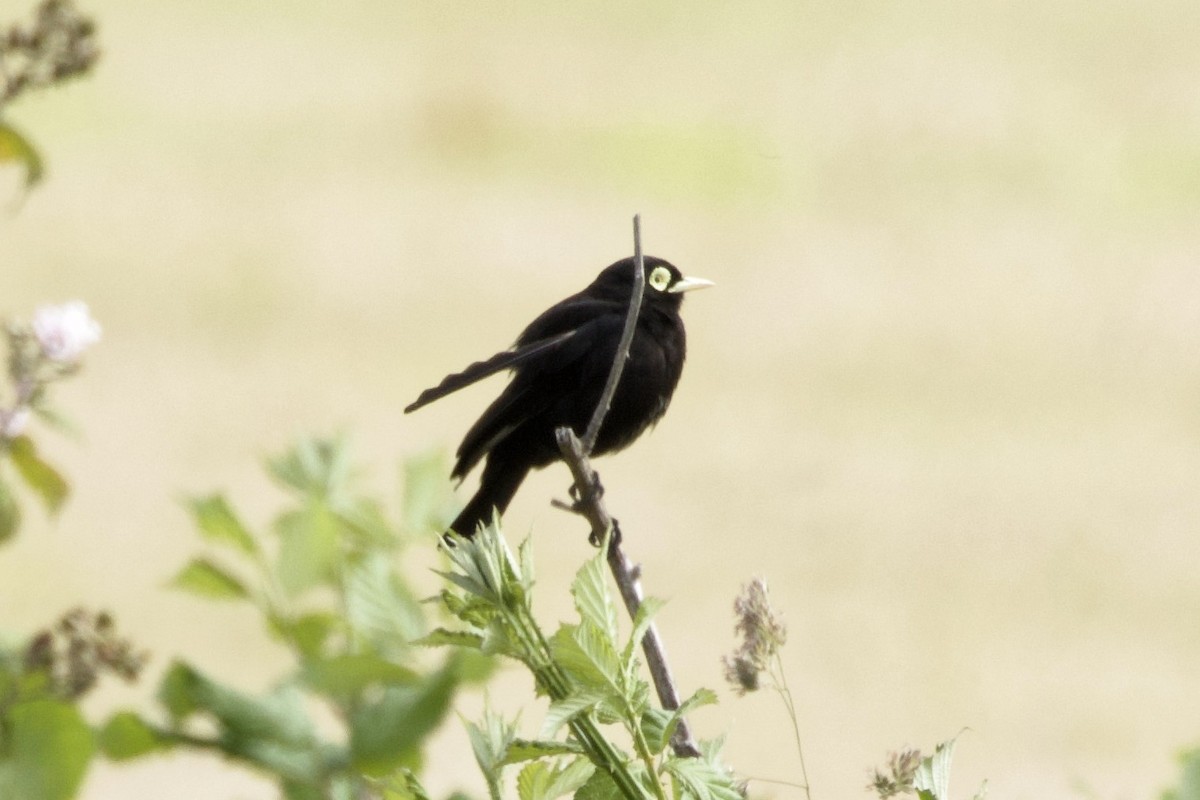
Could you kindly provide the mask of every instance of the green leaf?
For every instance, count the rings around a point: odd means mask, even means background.
[[[186,502],[196,523],[205,539],[218,544],[230,546],[248,555],[254,555],[258,550],[258,546],[254,538],[238,518],[229,503],[222,495],[214,494],[208,496],[191,498]]]
[[[33,144],[9,124],[0,119],[0,163],[9,162],[15,162],[25,169],[25,188],[31,188],[42,179],[44,172],[44,166],[41,158]]]
[[[553,702],[547,710],[541,729],[538,735],[540,739],[549,739],[554,736],[561,727],[567,724],[578,715],[594,708],[604,701],[610,694],[605,691],[594,689],[577,691],[558,701]]]
[[[171,586],[206,598],[222,600],[241,599],[249,598],[249,594],[243,583],[219,565],[205,559],[197,558],[188,563],[170,582]]]
[[[957,736],[937,745],[934,754],[923,759],[914,778],[914,787],[921,793],[928,792],[934,800],[949,800],[949,788],[950,770],[953,752],[956,742]]]
[[[715,704],[719,701],[716,693],[706,688],[700,688],[682,703],[679,708],[671,712],[649,707],[643,710],[641,721],[643,732],[653,752],[660,753],[665,749],[680,720],[696,708],[706,705]]]
[[[464,720],[465,725],[476,762],[485,778],[491,800],[502,800],[503,792],[501,786],[504,758],[515,736],[516,725],[507,721],[499,714],[493,711],[489,703],[485,703],[482,724],[476,724],[468,720]]]
[[[397,767],[410,765],[418,760],[420,747],[427,737],[441,722],[447,712],[458,682],[456,663],[452,660],[441,669],[430,675],[419,685],[408,687],[389,687],[377,702],[361,706],[352,715],[350,721],[350,747],[354,766],[369,775],[381,775]]]
[[[278,562],[279,579],[284,589],[292,596],[328,581],[333,574],[339,557],[339,523],[324,501],[312,501],[304,509],[283,514],[277,521],[277,528],[281,541]]]
[[[518,775],[517,784],[518,796],[520,800],[553,800],[565,794],[573,792],[586,782],[594,770],[594,766],[586,759],[578,758],[573,760],[564,767],[559,768],[547,761],[533,761],[526,765]]]
[[[381,791],[380,800],[430,800],[428,793],[412,771],[407,769],[400,769],[389,775],[375,787]],[[352,794],[348,792],[345,796],[346,800],[358,797],[361,792],[351,787]],[[449,800],[468,800],[459,793],[450,796]],[[332,800],[342,800],[339,796]]]
[[[171,742],[156,729],[136,714],[127,711],[114,714],[97,734],[97,743],[105,755],[110,759],[118,761],[132,759],[169,746]]]
[[[7,483],[0,477],[0,544],[13,537],[20,526],[21,516],[20,508]]]
[[[212,680],[187,664],[176,662],[169,669],[160,686],[158,697],[170,714],[175,725],[179,725],[194,713],[207,712],[213,716],[227,736],[246,745],[230,753],[249,758],[265,758],[273,756],[266,745],[274,743],[302,747],[309,747],[315,742],[313,725],[305,711],[303,696],[294,687],[284,686],[269,695],[259,698],[251,697]],[[255,750],[255,743],[262,746]]]
[[[426,629],[424,612],[398,574],[391,559],[384,553],[372,552],[347,564],[344,573],[345,617],[354,635],[369,641],[380,651],[393,654],[403,651],[412,640],[422,635]]]
[[[620,664],[614,643],[587,621],[577,626],[564,625],[555,633],[550,642],[554,659],[584,688],[605,690],[621,696]]]
[[[636,654],[647,631],[653,622],[653,618],[666,602],[653,596],[642,599],[636,614],[630,635],[622,654],[622,661],[628,668],[632,668]]]
[[[647,707],[642,712],[640,723],[641,730],[651,752],[657,754],[663,752],[669,742],[676,720],[672,713],[659,708]]]
[[[31,437],[23,435],[9,441],[8,451],[14,465],[25,483],[40,497],[48,512],[53,516],[60,510],[69,492],[68,484],[60,473],[39,457]]]
[[[454,646],[475,649],[480,649],[483,645],[484,637],[477,633],[466,631],[453,631],[443,628],[438,628],[423,637],[415,640],[411,643],[420,646]]]
[[[531,740],[514,738],[509,744],[502,761],[505,764],[513,764],[528,760],[566,755],[580,755],[585,754],[582,746],[572,740],[559,741],[555,740]]]
[[[606,584],[606,561],[602,553],[587,560],[577,573],[571,587],[571,592],[581,619],[592,626],[611,642],[615,643],[618,638],[618,628],[617,613]]]
[[[296,443],[294,447],[280,456],[269,459],[267,463],[268,472],[280,483],[314,499],[328,499],[342,489],[350,475],[349,447],[345,439],[340,437],[335,439],[304,439]]]
[[[158,700],[168,712],[174,725],[178,726],[199,707],[196,697],[197,691],[197,675],[191,668],[184,664],[176,662],[168,669],[160,683],[157,695]]]
[[[320,656],[329,637],[341,623],[341,617],[327,612],[313,612],[294,619],[273,617],[271,623],[275,633],[295,645],[306,659],[314,659]]]
[[[587,780],[574,795],[574,800],[625,800],[624,794],[608,774],[602,770],[595,770]]]
[[[10,775],[15,797],[25,800],[66,800],[73,797],[81,782],[94,751],[93,735],[77,708],[69,703],[53,700],[36,700],[11,706],[7,715],[9,737],[7,759],[12,770]]]
[[[412,670],[370,654],[348,654],[310,663],[305,666],[302,673],[303,680],[316,691],[332,695],[356,694],[373,685],[397,686],[417,684],[422,676]]]
[[[664,768],[677,782],[679,792],[683,797],[695,800],[744,800],[729,774],[704,758],[671,758],[666,760]]]

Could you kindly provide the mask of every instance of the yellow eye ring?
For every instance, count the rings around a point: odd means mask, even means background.
[[[654,289],[661,292],[667,289],[671,281],[671,274],[669,269],[663,266],[658,266],[651,271],[648,280],[649,285]]]

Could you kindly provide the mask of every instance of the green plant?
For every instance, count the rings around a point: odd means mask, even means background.
[[[603,550],[580,568],[570,589],[579,619],[547,635],[532,614],[533,556],[529,539],[513,554],[495,522],[471,539],[454,537],[448,550],[453,569],[442,574],[453,587],[442,592],[442,604],[465,628],[436,630],[423,641],[430,645],[449,645],[513,658],[531,671],[537,691],[552,701],[536,740],[517,739],[514,727],[492,714],[469,728],[475,753],[494,800],[501,798],[502,770],[508,765],[524,763],[516,782],[519,800],[547,800],[574,791],[577,798],[696,798],[700,800],[740,800],[741,794],[728,769],[719,762],[720,742],[703,743],[701,758],[675,756],[667,746],[680,717],[697,707],[715,702],[715,693],[701,689],[670,713],[652,705],[648,683],[641,677],[637,647],[659,603],[646,601],[623,642],[618,627],[618,614],[606,582]],[[631,744],[632,755],[613,742],[614,725]]]
[[[194,558],[174,577],[173,586],[209,601],[250,603],[261,613],[269,633],[291,650],[296,666],[264,697],[249,696],[181,661],[170,666],[156,694],[166,720],[156,722],[129,711],[116,714],[100,732],[100,746],[111,759],[129,759],[167,747],[208,748],[273,777],[288,800],[339,800],[394,796],[402,789],[415,793],[425,740],[447,715],[454,694],[465,682],[481,680],[489,674],[489,662],[477,654],[456,653],[429,667],[422,667],[412,642],[429,632],[425,614],[400,570],[399,557],[415,533],[444,525],[449,497],[440,457],[415,460],[407,466],[404,522],[390,524],[378,502],[359,492],[344,440],[307,440],[267,464],[269,474],[292,499],[271,525],[274,541],[253,533],[221,494],[187,500],[193,520],[215,553]],[[322,736],[307,707],[314,699],[331,709],[343,728],[339,736]]]
[[[910,749],[890,754],[887,767],[883,769],[874,769],[872,782],[866,786],[883,800],[898,796],[914,796],[921,800],[950,800],[949,784],[951,764],[957,736],[936,745],[934,754],[923,758],[918,750]],[[986,794],[986,781],[973,796],[973,800],[983,800]]]
[[[93,731],[78,708],[79,701],[93,688],[104,673],[111,673],[133,682],[147,658],[117,634],[114,621],[108,614],[75,609],[62,616],[53,626],[34,635],[22,648],[0,648],[0,797],[33,800],[66,800],[75,794],[94,752]]]
[[[39,498],[52,516],[58,512],[67,498],[69,486],[60,473],[40,456],[34,441],[27,431],[30,420],[35,416],[55,427],[69,427],[63,418],[48,403],[49,388],[53,383],[79,373],[83,353],[101,337],[101,330],[83,303],[77,301],[55,306],[44,306],[38,309],[30,322],[8,321],[5,326],[8,348],[7,372],[11,386],[10,397],[0,403],[0,543],[10,539],[19,529],[22,513],[5,466],[10,465],[23,484]]]

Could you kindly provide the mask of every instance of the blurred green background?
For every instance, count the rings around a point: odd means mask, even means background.
[[[646,250],[720,286],[686,301],[691,357],[669,415],[653,434],[599,468],[650,593],[670,599],[659,620],[684,690],[722,684],[719,656],[733,647],[731,598],[751,575],[766,575],[791,627],[786,664],[799,707],[814,798],[863,797],[868,768],[905,743],[925,747],[969,727],[956,755],[956,794],[988,777],[995,797],[1151,798],[1174,778],[1173,752],[1200,737],[1200,323],[1200,5],[1191,0],[795,3],[267,2],[93,0],[105,56],[90,79],[15,104],[8,118],[39,144],[48,162],[47,183],[0,213],[0,315],[26,317],[41,303],[84,298],[106,330],[83,375],[56,395],[84,431],[80,442],[44,434],[41,448],[71,476],[77,490],[57,525],[33,513],[18,541],[0,552],[0,605],[6,630],[31,631],[77,601],[110,608],[162,669],[175,653],[248,688],[261,688],[287,661],[244,609],[217,610],[162,588],[197,545],[178,496],[222,488],[261,522],[277,501],[257,463],[301,433],[350,432],[378,490],[392,492],[403,456],[453,446],[500,385],[485,384],[407,418],[399,409],[443,375],[504,346],[537,313],[631,251],[630,216],[642,213]],[[547,505],[570,481],[558,466],[529,481],[506,517],[510,538],[534,532],[546,619],[566,615],[568,576],[589,553],[584,526]],[[93,769],[83,797],[268,798],[270,785],[197,755]],[[770,696],[724,700],[694,720],[703,735],[729,734],[728,759],[746,775],[799,781],[788,721]],[[458,724],[450,723],[433,753],[429,789],[483,790]],[[514,673],[492,691],[501,708],[519,708],[530,687]],[[141,701],[147,688],[112,689],[89,701],[99,709]],[[33,2],[1,0],[0,20],[25,19]],[[3,173],[5,197],[17,198],[18,174]]]

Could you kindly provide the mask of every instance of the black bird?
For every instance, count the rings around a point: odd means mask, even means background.
[[[627,258],[606,267],[588,287],[544,311],[521,334],[510,349],[446,377],[438,386],[425,390],[404,412],[408,413],[500,370],[509,369],[514,373],[509,384],[464,436],[451,476],[461,481],[481,459],[487,458],[478,491],[450,526],[459,535],[472,536],[480,524],[490,522],[493,512],[503,513],[529,471],[549,465],[560,457],[554,430],[566,425],[582,435],[600,399],[619,344],[634,286],[634,258]],[[608,413],[598,433],[593,455],[600,455],[625,448],[664,415],[680,377],[686,353],[685,331],[679,312],[684,292],[712,285],[711,281],[683,276],[675,266],[660,258],[644,257],[645,288],[629,356]]]

